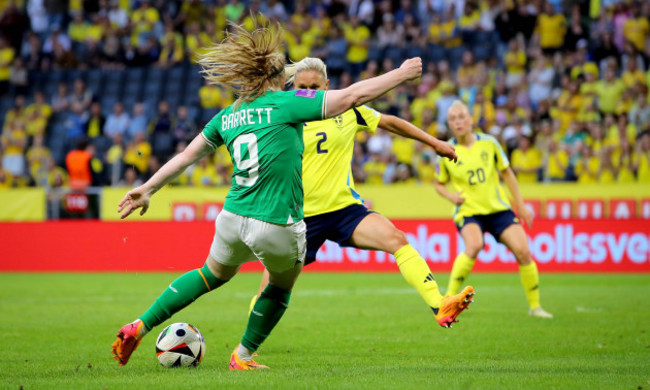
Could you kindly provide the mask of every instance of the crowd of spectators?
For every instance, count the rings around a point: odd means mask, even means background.
[[[229,21],[251,26],[279,20],[285,28],[286,57],[293,62],[310,55],[325,59],[333,88],[342,88],[355,81],[393,69],[406,57],[421,56],[426,66],[421,80],[401,86],[371,104],[380,112],[397,115],[441,139],[452,137],[445,123],[446,110],[455,99],[463,99],[470,109],[478,131],[493,135],[502,143],[521,182],[574,181],[581,183],[650,182],[650,25],[650,2],[617,0],[454,0],[383,0],[263,1],[215,0],[166,1],[157,0],[0,0],[0,94],[6,111],[3,120],[0,154],[0,189],[20,186],[81,187],[92,185],[134,185],[146,179],[196,135],[206,120],[196,112],[213,113],[233,102],[233,94],[206,84],[195,91],[196,101],[173,106],[161,99],[154,108],[117,101],[109,107],[101,104],[103,91],[88,88],[82,77],[60,83],[55,91],[44,92],[33,77],[53,72],[120,71],[134,68],[169,69],[184,67],[195,73],[197,54],[223,38]],[[435,174],[435,153],[412,140],[396,137],[380,129],[374,134],[358,133],[352,168],[356,181],[374,184],[409,182],[431,183]],[[201,186],[229,185],[232,165],[223,147],[178,178],[175,184]],[[53,117],[66,114],[64,139],[48,136]],[[57,160],[50,150],[55,147],[64,149],[64,158]]]

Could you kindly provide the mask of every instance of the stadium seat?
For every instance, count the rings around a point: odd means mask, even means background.
[[[96,93],[101,90],[103,76],[103,72],[99,69],[90,69],[86,75],[86,84],[88,89]]]
[[[393,61],[393,62],[396,67],[400,65],[404,58],[404,56],[403,51],[401,47],[397,47],[391,46],[386,48],[384,58],[387,58]]]
[[[185,77],[185,72],[184,68],[180,66],[176,66],[176,67],[171,68],[167,71],[166,80],[168,82],[176,82],[180,83],[184,81]]]
[[[431,44],[430,43],[428,50],[428,59],[431,61],[437,62],[441,61],[446,58],[445,57],[445,48],[439,45]]]
[[[137,101],[142,98],[142,84],[138,81],[134,80],[132,81],[126,80],[124,87],[123,96],[123,100],[126,101],[127,99]]]
[[[145,73],[145,68],[139,67],[135,67],[133,68],[129,68],[124,72],[126,72],[126,76],[125,78],[127,82],[131,82],[134,81],[138,82],[142,82],[144,81],[146,72]]]
[[[150,68],[148,71],[147,78],[146,80],[147,84],[159,84],[163,82],[164,82],[165,75],[165,71],[163,69],[157,68],[153,67],[155,68]]]

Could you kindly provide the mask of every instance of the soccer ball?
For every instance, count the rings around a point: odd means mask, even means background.
[[[156,354],[162,366],[167,367],[191,367],[196,366],[202,361],[206,348],[204,337],[196,327],[186,323],[175,323],[166,327],[160,334],[156,342]]]

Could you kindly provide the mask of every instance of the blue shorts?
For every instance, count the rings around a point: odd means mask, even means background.
[[[456,225],[459,232],[460,232],[464,226],[471,223],[475,223],[479,226],[483,233],[487,232],[493,235],[498,240],[505,229],[514,224],[519,224],[519,221],[515,214],[510,210],[506,210],[500,212],[484,215],[477,215],[466,217],[460,222],[462,223]]]
[[[307,228],[307,249],[305,263],[307,265],[315,261],[317,252],[326,240],[336,242],[341,246],[352,246],[350,240],[353,233],[356,228],[363,219],[372,212],[362,205],[358,204],[353,204],[342,209],[331,212],[304,218]]]

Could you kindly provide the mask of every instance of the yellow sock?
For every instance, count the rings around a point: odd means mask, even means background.
[[[527,265],[520,265],[519,267],[522,284],[524,288],[526,296],[530,309],[540,307],[539,280],[539,276],[537,267],[534,261]]]
[[[412,246],[407,244],[395,252],[394,256],[397,264],[403,277],[411,286],[415,288],[429,306],[437,310],[439,308],[442,297],[439,291],[438,286],[426,262]]]
[[[462,285],[466,279],[469,275],[475,263],[475,259],[470,258],[468,255],[463,252],[458,255],[454,261],[450,278],[447,291],[447,295],[454,295],[458,293]]]

